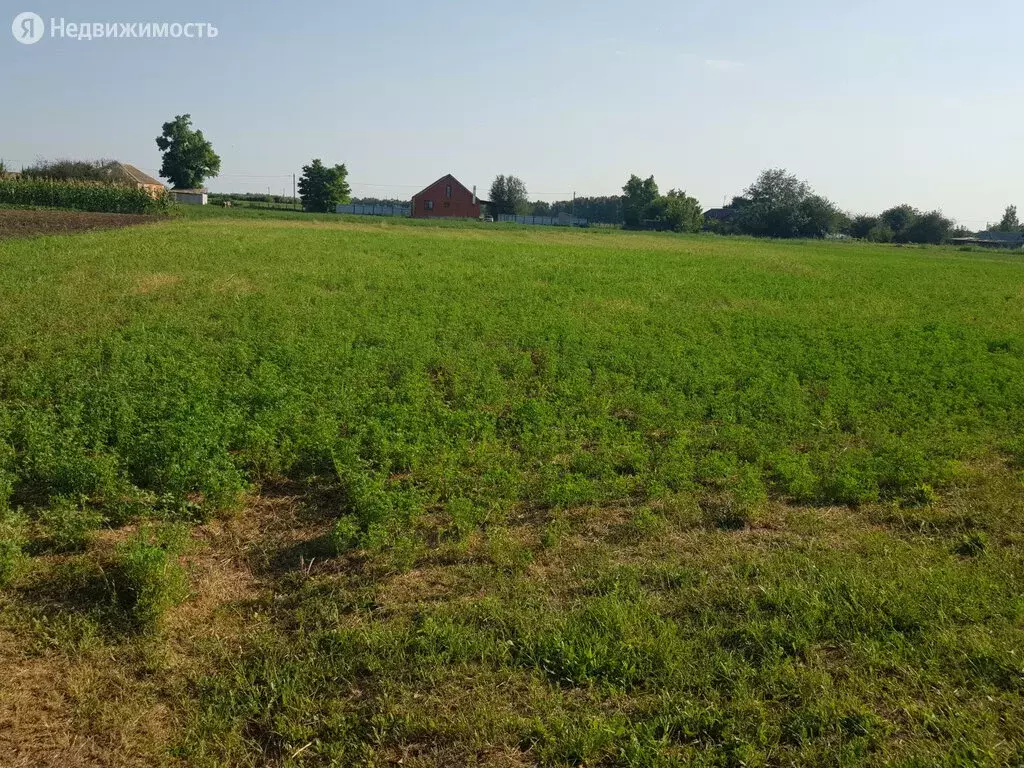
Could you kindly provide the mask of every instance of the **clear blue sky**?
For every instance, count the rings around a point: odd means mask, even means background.
[[[998,218],[1008,203],[1024,204],[1024,4],[1017,0],[982,0],[973,4],[943,0],[734,0],[728,4],[682,0],[517,2],[504,11],[481,2],[338,0],[162,3],[5,0],[0,42],[0,157],[16,165],[42,157],[117,158],[155,172],[160,163],[154,140],[163,121],[188,111],[222,156],[222,174],[209,185],[216,191],[291,191],[291,173],[314,157],[348,164],[355,194],[406,197],[448,171],[483,191],[498,172],[518,174],[536,198],[617,193],[630,173],[654,174],[662,189],[683,187],[709,208],[742,191],[764,167],[785,167],[852,212],[876,212],[899,201],[936,209],[976,228]],[[42,40],[34,45],[19,45],[9,32],[11,19],[22,10],[73,21],[206,21],[220,29],[215,40]]]

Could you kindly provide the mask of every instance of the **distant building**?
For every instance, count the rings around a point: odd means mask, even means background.
[[[133,165],[119,162],[113,162],[103,168],[109,176],[111,181],[118,183],[131,185],[149,192],[151,196],[157,197],[166,191],[163,183],[143,172]]]
[[[206,205],[208,202],[208,189],[172,189],[169,193],[173,201],[180,204],[197,205]]]
[[[486,205],[486,201],[478,199],[475,193],[466,187],[451,174],[447,174],[412,197],[411,214],[413,218],[465,218],[478,219],[481,215],[481,206]]]
[[[950,243],[958,245],[974,245],[993,248],[1024,248],[1024,232],[1012,232],[984,231],[968,237],[951,238]]]
[[[704,212],[704,216],[706,220],[725,222],[730,221],[733,217],[735,213],[735,210],[731,208],[713,208]]]

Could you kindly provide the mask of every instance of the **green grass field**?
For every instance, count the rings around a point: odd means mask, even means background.
[[[1024,257],[943,249],[372,220],[249,210],[190,211],[170,222],[82,235],[0,241],[0,583],[0,669],[9,680],[0,709],[0,764],[82,755],[102,765],[627,765],[636,766],[1007,765],[1024,763],[1024,472]]]

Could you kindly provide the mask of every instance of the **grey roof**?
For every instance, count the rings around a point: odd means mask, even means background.
[[[986,232],[979,232],[975,237],[980,240],[994,241],[996,242],[1013,243],[1024,242],[1024,232],[984,231]]]
[[[950,242],[954,244],[963,245],[975,245],[993,247],[1001,247],[1014,249],[1019,248],[1024,248],[1024,233],[1005,233],[984,232],[974,235],[965,237],[951,238]]]

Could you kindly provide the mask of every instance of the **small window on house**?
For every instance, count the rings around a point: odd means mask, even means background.
[[[450,206],[450,202],[448,201],[444,201],[443,203],[443,207],[445,208],[449,208]]]
[[[433,200],[425,200],[424,202],[424,206],[425,210],[433,210],[434,205],[433,204]]]
[[[446,189],[446,197],[450,198],[451,196],[452,198],[452,186],[447,184]]]

